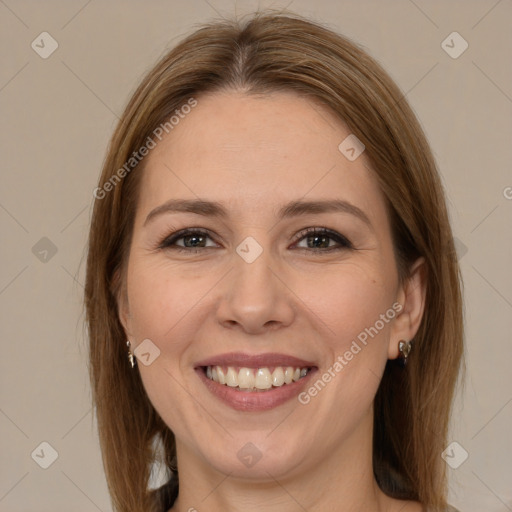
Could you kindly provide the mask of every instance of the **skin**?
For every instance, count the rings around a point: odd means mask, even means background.
[[[160,349],[160,355],[150,366],[137,365],[152,404],[176,436],[181,491],[172,512],[244,510],[290,511],[357,510],[420,512],[421,504],[390,499],[379,490],[372,472],[373,401],[387,360],[398,357],[398,341],[413,339],[423,315],[425,291],[422,259],[413,264],[411,276],[403,285],[399,283],[385,201],[364,153],[352,163],[337,148],[351,132],[326,109],[291,92],[257,96],[231,91],[197,97],[199,103],[146,158],[123,292],[119,300],[119,314],[132,348],[148,338]],[[404,308],[305,406],[294,399],[267,412],[237,412],[211,395],[194,371],[194,364],[201,359],[236,350],[249,353],[280,352],[316,362],[320,377],[366,328],[373,325],[396,301]],[[277,207],[296,199],[312,200],[343,199],[360,208],[368,217],[371,227],[352,214],[332,212],[302,215],[280,221],[276,216]],[[224,219],[183,212],[158,214],[144,224],[149,213],[169,199],[200,199],[222,202],[230,215]],[[177,230],[193,227],[211,231],[211,238],[202,239],[196,253],[158,247],[161,241]],[[328,237],[326,243],[341,250],[322,252],[324,245],[307,249],[308,238],[297,236],[304,228],[329,228],[351,240],[353,250]],[[250,265],[236,253],[235,248],[249,235],[264,249],[261,255]],[[261,452],[261,459],[249,469],[237,457],[237,452],[250,441]],[[180,239],[175,242],[182,247],[195,241]]]

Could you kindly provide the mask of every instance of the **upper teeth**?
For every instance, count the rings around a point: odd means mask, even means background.
[[[234,367],[208,366],[206,370],[207,377],[212,380],[221,384],[242,389],[255,389],[266,390],[275,387],[279,387],[297,380],[307,375],[309,368],[291,367],[275,367],[272,372],[269,368],[258,368],[258,369],[243,367],[238,368]]]

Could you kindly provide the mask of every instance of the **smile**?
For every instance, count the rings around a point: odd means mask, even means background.
[[[312,377],[318,370],[317,362],[285,354],[271,353],[252,354],[241,352],[229,352],[231,353],[218,354],[196,362],[194,366],[195,372],[209,393],[226,405],[235,410],[245,412],[256,412],[267,411],[284,404],[296,398],[308,384]]]
[[[219,384],[233,388],[239,391],[266,391],[288,385],[301,379],[307,376],[311,369],[310,367],[298,367],[286,366],[251,368],[246,367],[220,366],[206,366],[204,370],[207,378]]]

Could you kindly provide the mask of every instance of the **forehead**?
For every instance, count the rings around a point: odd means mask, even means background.
[[[197,97],[197,106],[181,119],[171,132],[162,139],[146,158],[141,185],[140,210],[146,210],[173,198],[204,198],[230,204],[236,213],[257,214],[267,207],[275,209],[275,204],[297,199],[339,198],[351,200],[361,208],[374,210],[375,214],[385,214],[383,197],[364,153],[354,161],[348,160],[337,147],[350,135],[350,130],[326,108],[312,100],[301,97],[294,93],[282,92],[256,96],[235,92],[220,92]]]

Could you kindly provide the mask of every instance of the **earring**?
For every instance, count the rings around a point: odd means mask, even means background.
[[[131,347],[130,341],[128,341],[126,342],[128,349],[128,358],[130,365],[132,369],[136,366],[136,359],[130,349],[130,345]]]
[[[398,356],[401,367],[404,368],[406,367],[407,361],[412,348],[412,341],[410,341],[400,340],[398,344],[399,356]]]

